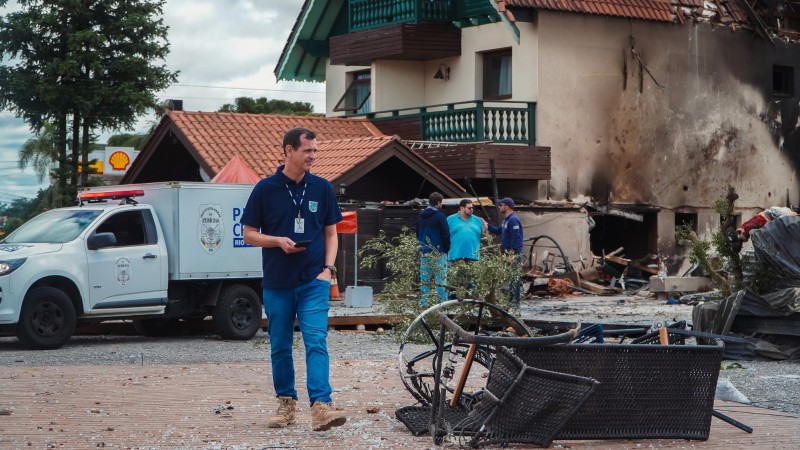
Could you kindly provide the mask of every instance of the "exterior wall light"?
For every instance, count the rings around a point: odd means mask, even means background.
[[[449,80],[450,72],[450,67],[445,64],[440,64],[440,65],[434,76],[434,79],[441,79],[446,81]]]

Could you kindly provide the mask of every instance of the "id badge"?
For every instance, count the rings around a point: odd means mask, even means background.
[[[294,219],[294,232],[300,234],[304,233],[304,219],[300,217],[298,217]]]

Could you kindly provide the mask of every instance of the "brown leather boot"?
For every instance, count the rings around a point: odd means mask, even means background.
[[[328,403],[316,401],[312,407],[311,411],[312,423],[312,429],[315,431],[325,431],[331,428],[343,425],[347,420],[344,412],[340,409],[334,407],[333,403]]]
[[[273,428],[282,428],[294,423],[295,422],[296,404],[296,400],[291,397],[278,396],[279,404],[276,415],[269,418],[268,427]]]

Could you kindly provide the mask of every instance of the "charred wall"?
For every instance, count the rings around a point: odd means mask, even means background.
[[[800,139],[797,95],[773,96],[773,66],[797,64],[800,48],[777,41],[774,45],[750,32],[702,24],[671,24],[542,11],[536,25],[539,36],[539,96],[537,108],[537,143],[552,147],[552,176],[549,194],[551,198],[592,198],[604,202],[652,205],[667,209],[686,208],[707,209],[723,194],[728,183],[735,186],[740,195],[740,208],[760,208],[788,202],[797,205],[800,199],[797,171],[800,166]],[[794,85],[799,88],[800,67],[794,69]]]

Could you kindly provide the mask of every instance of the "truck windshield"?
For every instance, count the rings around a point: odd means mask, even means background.
[[[103,212],[99,210],[54,210],[45,212],[25,223],[7,237],[2,243],[65,243],[73,240],[98,216]]]

